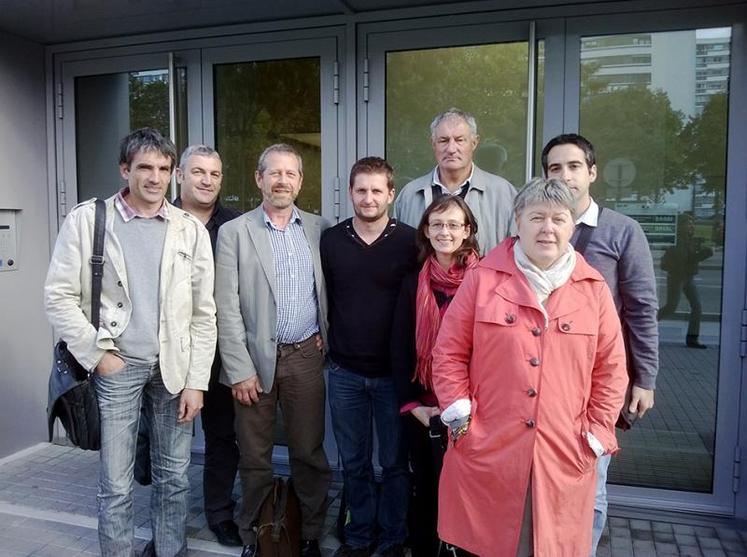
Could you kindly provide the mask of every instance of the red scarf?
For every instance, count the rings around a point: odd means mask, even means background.
[[[416,341],[417,363],[413,381],[419,381],[428,391],[432,390],[432,353],[443,315],[448,307],[449,301],[439,309],[433,291],[438,290],[450,297],[454,295],[463,280],[466,270],[475,267],[478,261],[477,254],[473,253],[469,256],[465,267],[459,267],[455,264],[446,270],[438,263],[434,255],[428,258],[423,265],[418,277],[418,283],[416,295],[416,328],[415,337]]]

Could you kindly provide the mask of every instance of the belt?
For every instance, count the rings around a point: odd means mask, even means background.
[[[318,333],[315,333],[306,339],[302,340],[298,342],[290,343],[277,343],[277,354],[280,358],[280,356],[286,356],[300,349],[306,345],[312,343],[316,344],[316,338]]]

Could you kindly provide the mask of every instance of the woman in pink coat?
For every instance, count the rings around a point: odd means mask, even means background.
[[[597,456],[618,451],[614,426],[624,399],[627,377],[620,324],[611,295],[602,277],[568,244],[574,229],[575,200],[566,185],[556,180],[534,179],[517,195],[514,206],[518,237],[505,240],[469,273],[447,311],[433,351],[433,385],[453,440],[445,458],[439,492],[439,536],[446,542],[481,557],[546,556],[584,557],[590,553]]]

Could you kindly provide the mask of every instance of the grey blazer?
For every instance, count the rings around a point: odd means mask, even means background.
[[[215,257],[215,298],[218,314],[218,339],[223,368],[220,382],[230,386],[258,374],[263,391],[270,392],[274,382],[277,348],[276,338],[277,310],[277,291],[271,245],[261,206],[225,224],[219,229]],[[320,333],[327,346],[327,298],[319,251],[320,234],[330,225],[318,216],[299,210],[304,231],[312,253]]]

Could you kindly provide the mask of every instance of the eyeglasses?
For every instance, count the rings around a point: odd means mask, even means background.
[[[456,232],[464,228],[466,224],[453,221],[447,222],[437,222],[429,223],[428,227],[431,232],[438,232],[444,228],[451,232]]]

